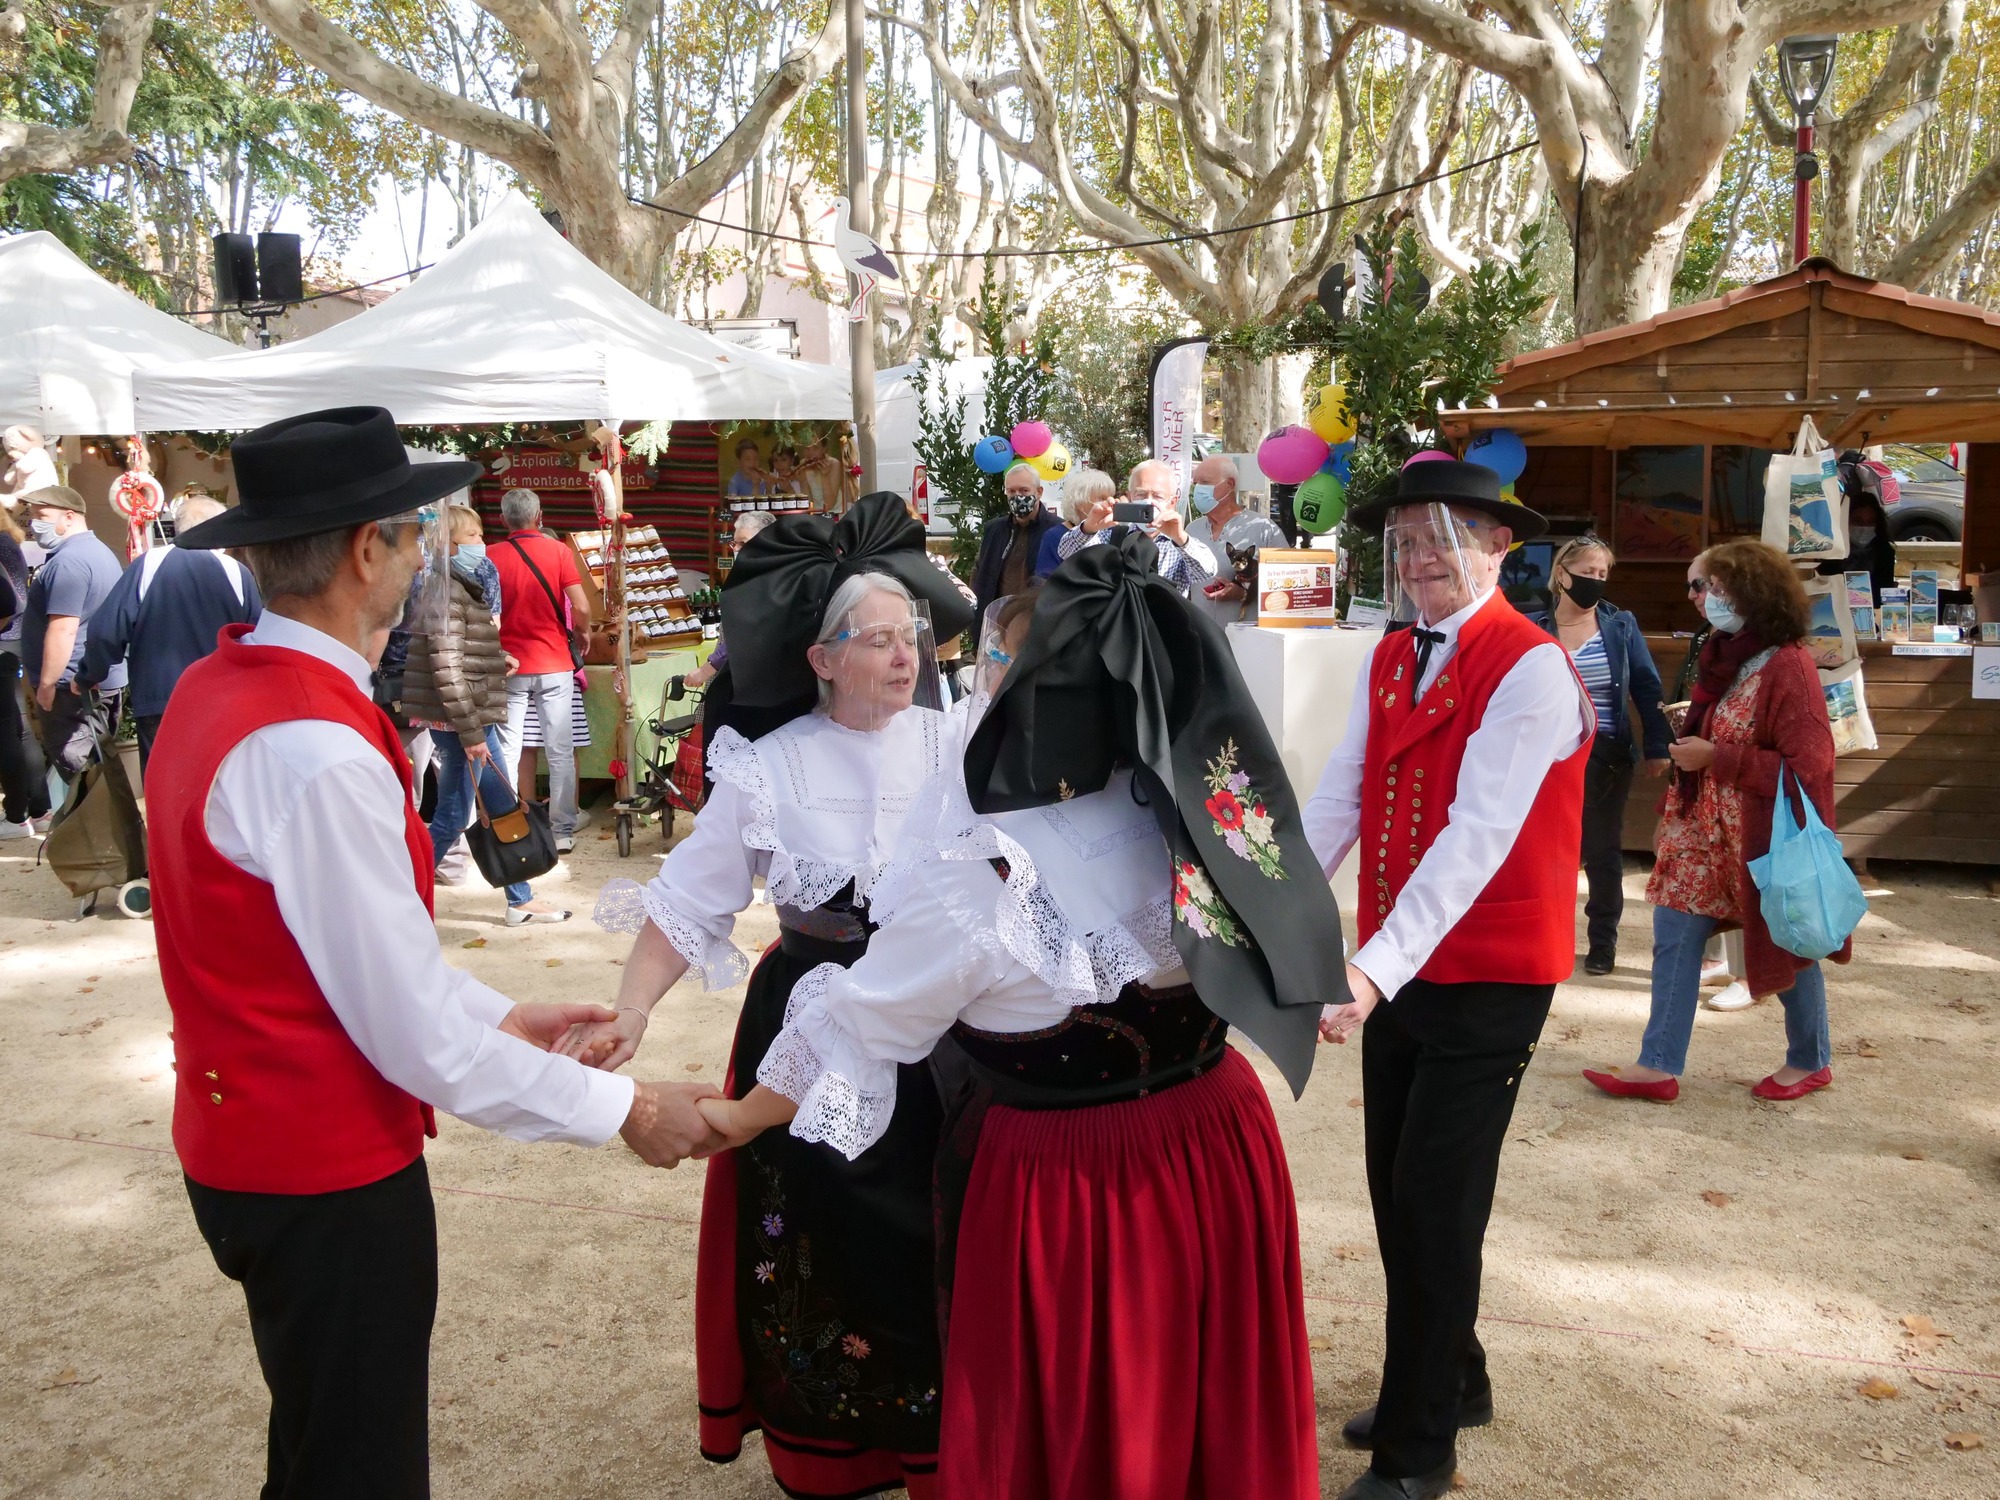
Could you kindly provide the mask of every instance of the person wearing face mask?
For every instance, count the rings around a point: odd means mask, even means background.
[[[1154,539],[1157,571],[1188,598],[1208,585],[1217,577],[1218,560],[1206,543],[1192,538],[1178,505],[1180,481],[1173,466],[1159,459],[1147,459],[1135,465],[1127,479],[1129,501],[1151,505],[1156,520],[1143,529]],[[1115,499],[1108,496],[1080,510],[1077,527],[1061,540],[1057,550],[1061,558],[1067,559],[1085,547],[1105,544],[1115,536]]]
[[[1009,467],[1002,480],[1007,509],[987,523],[971,576],[976,618],[983,620],[988,606],[1003,596],[1020,593],[1034,573],[1046,532],[1061,529],[1061,521],[1042,501],[1043,481],[1024,460]]]
[[[1238,472],[1232,459],[1213,455],[1197,464],[1193,470],[1190,503],[1195,515],[1188,527],[1189,539],[1206,545],[1218,563],[1219,577],[1191,596],[1195,604],[1219,624],[1258,621],[1255,592],[1234,581],[1227,566],[1230,554],[1289,545],[1283,533],[1273,522],[1243,506],[1238,491]]]
[[[1883,589],[1895,586],[1897,562],[1895,550],[1882,507],[1874,492],[1860,480],[1849,483],[1850,472],[1865,473],[1870,480],[1876,479],[1871,470],[1856,470],[1844,462],[1841,467],[1843,487],[1848,493],[1849,509],[1848,522],[1849,552],[1845,558],[1822,560],[1817,567],[1820,575],[1834,575],[1864,571],[1870,575],[1872,598],[1879,605]]]
[[[1635,751],[1627,702],[1637,707],[1647,773],[1663,776],[1669,767],[1668,748],[1672,734],[1661,704],[1661,680],[1635,616],[1604,600],[1606,584],[1614,558],[1608,545],[1592,534],[1565,542],[1550,568],[1554,600],[1552,610],[1532,612],[1531,618],[1559,639],[1593,702],[1597,727],[1586,769],[1582,832],[1582,859],[1588,882],[1586,974],[1605,975],[1614,970],[1623,900],[1622,826],[1634,770]]]
[[[267,601],[257,626],[233,625],[177,685],[158,731],[147,789],[154,928],[175,1053],[173,1138],[196,1224],[222,1274],[242,1285],[261,1372],[271,1393],[264,1494],[355,1495],[410,1500],[429,1495],[428,1366],[438,1287],[435,1213],[423,1155],[437,1109],[516,1139],[596,1146],[619,1134],[651,1165],[670,1165],[715,1143],[693,1104],[709,1085],[633,1082],[549,1051],[576,1024],[613,1018],[595,1004],[518,1005],[443,960],[433,922],[432,844],[412,805],[408,764],[395,724],[370,698],[370,673],[426,559],[420,510],[479,477],[474,462],[411,465],[388,410],[362,407],[307,413],[238,437],[231,451],[241,504],[177,537],[179,549],[238,548]]]
[[[122,570],[116,554],[88,528],[82,496],[64,485],[33,492],[23,498],[32,537],[47,553],[29,588],[22,633],[22,660],[36,715],[39,742],[48,761],[65,779],[77,776],[91,760],[96,744],[116,725],[128,674],[122,659],[107,666],[94,695],[77,682],[89,638],[89,621],[117,586]]]
[[[1782,554],[1758,541],[1740,539],[1701,554],[1703,609],[1712,626],[1680,737],[1669,750],[1677,771],[1662,804],[1647,898],[1655,906],[1651,1012],[1636,1065],[1583,1074],[1601,1092],[1668,1103],[1677,1098],[1698,999],[1704,944],[1716,931],[1741,928],[1750,994],[1779,994],[1788,1042],[1784,1065],[1751,1088],[1759,1099],[1795,1100],[1832,1082],[1825,981],[1819,964],[1777,947],[1764,921],[1749,862],[1767,853],[1782,772],[1789,772],[1830,830],[1834,827],[1834,748],[1822,690],[1806,641],[1811,614],[1799,576]],[[1852,946],[1844,944],[1833,960],[1848,962]]]

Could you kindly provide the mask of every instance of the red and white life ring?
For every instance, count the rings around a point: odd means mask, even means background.
[[[165,510],[164,489],[150,473],[129,470],[114,480],[110,488],[110,499],[117,510],[128,519],[128,561],[136,558],[147,549],[151,526]]]

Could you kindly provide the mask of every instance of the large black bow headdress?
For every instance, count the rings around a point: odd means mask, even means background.
[[[1153,809],[1174,861],[1172,937],[1203,1002],[1269,1053],[1296,1094],[1302,1091],[1314,1060],[1321,1006],[1349,1001],[1338,908],[1303,831],[1299,808],[1269,732],[1247,689],[1222,630],[1157,575],[1155,542],[1147,535],[1129,532],[1070,558],[1045,584],[1025,643],[969,744],[964,767],[971,801],[981,813],[1042,806],[1102,788],[1115,765],[1126,762]]]
[[[811,698],[816,682],[805,652],[817,636],[825,610],[840,585],[856,573],[872,571],[891,575],[928,607],[936,640],[947,641],[971,626],[974,608],[926,554],[924,529],[894,492],[877,492],[863,497],[839,519],[824,515],[784,516],[760,533],[739,553],[719,597],[735,703],[751,707],[770,707]]]

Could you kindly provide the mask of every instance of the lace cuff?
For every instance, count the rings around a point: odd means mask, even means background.
[[[852,1161],[885,1134],[893,1114],[896,1095],[896,1065],[866,1056],[846,1040],[824,1009],[824,988],[841,967],[827,962],[806,973],[795,986],[788,1004],[786,1022],[756,1070],[758,1082],[800,1104],[790,1132],[799,1139],[828,1144]]]
[[[593,910],[593,921],[606,932],[637,934],[649,919],[700,976],[705,990],[727,989],[742,982],[751,971],[747,957],[726,937],[717,936],[675,909],[650,884],[643,886],[627,878],[606,883]]]

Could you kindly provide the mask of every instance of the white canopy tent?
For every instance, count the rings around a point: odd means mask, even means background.
[[[98,275],[53,235],[37,231],[0,239],[0,426],[26,424],[50,434],[130,434],[136,432],[133,393],[134,370],[169,365],[188,367],[232,352],[232,345],[151,307]]]
[[[732,346],[675,320],[632,293],[577,251],[519,194],[513,194],[413,284],[362,315],[309,337],[266,350],[146,372],[138,383],[137,406],[143,430],[241,430],[309,410],[346,405],[385,405],[402,425],[605,419],[624,421],[741,419],[838,420],[852,416],[847,373]]]

